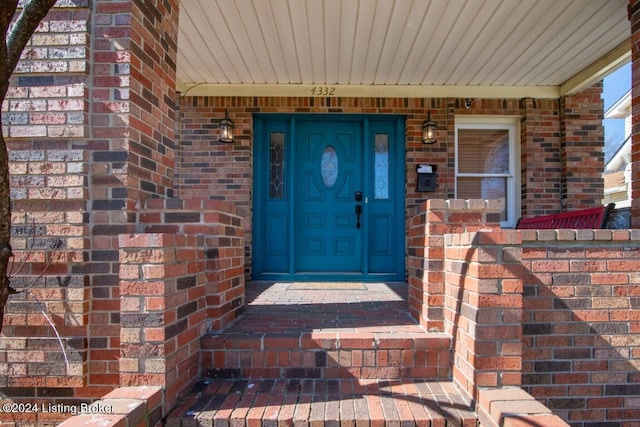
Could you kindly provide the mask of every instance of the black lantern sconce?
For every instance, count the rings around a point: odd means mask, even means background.
[[[224,143],[234,143],[234,124],[232,120],[230,120],[229,115],[228,108],[225,112],[225,118],[219,122],[219,129],[220,133],[219,140]]]
[[[430,110],[428,113],[427,119],[423,122],[422,127],[422,136],[424,144],[433,144],[437,142],[436,134],[437,130],[437,124],[431,120]]]

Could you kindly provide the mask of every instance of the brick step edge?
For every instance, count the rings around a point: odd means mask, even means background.
[[[451,338],[445,334],[438,333],[408,334],[346,333],[258,334],[232,334],[212,335],[203,338],[201,354],[204,375],[213,379],[262,378],[284,379],[301,378],[325,379],[334,378],[407,378],[443,380],[451,377]]]
[[[451,349],[452,338],[449,334],[436,332],[412,333],[340,332],[313,332],[291,333],[223,333],[205,335],[201,340],[201,349],[232,350],[249,349],[253,350],[316,349],[332,350],[347,349],[375,350],[380,349]]]
[[[390,426],[394,425],[432,427],[458,426],[463,427],[476,427],[477,417],[458,393],[451,382],[404,380],[234,380],[203,382],[176,408],[167,416],[166,427],[227,426],[232,425],[267,426],[291,425],[296,426],[344,425],[355,426]]]

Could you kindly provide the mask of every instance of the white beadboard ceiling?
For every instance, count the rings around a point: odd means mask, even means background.
[[[473,93],[500,94],[508,90],[517,90],[521,93],[570,93],[596,80],[629,59],[630,24],[627,15],[628,0],[182,0],[180,5],[177,77],[179,90],[193,94],[291,94],[300,88],[315,85],[354,89],[364,88],[364,93],[420,93],[426,88],[456,94]]]

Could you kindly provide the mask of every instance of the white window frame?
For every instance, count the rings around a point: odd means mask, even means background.
[[[503,228],[511,228],[515,227],[520,210],[520,117],[514,116],[455,116],[455,173],[454,182],[456,199],[458,196],[458,178],[465,177],[498,177],[507,179],[507,204],[506,208],[507,220],[500,223]],[[501,129],[508,130],[509,140],[509,166],[508,173],[504,174],[494,173],[487,174],[477,173],[460,173],[458,169],[458,134],[460,129]]]

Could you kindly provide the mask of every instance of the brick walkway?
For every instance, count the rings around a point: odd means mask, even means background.
[[[460,397],[451,383],[410,380],[268,380],[238,380],[212,381],[208,384],[200,384],[196,394],[192,395],[168,417],[166,427],[217,426],[221,427],[286,426],[302,427],[306,426],[393,427],[417,426],[424,427],[475,427],[478,419]]]
[[[444,334],[428,332],[408,316],[407,285],[403,283],[386,283],[307,285],[293,286],[289,283],[252,282],[247,284],[245,314],[226,330],[211,334],[202,339],[202,372],[209,375],[168,418],[167,426],[215,426],[219,427],[288,426],[404,426],[439,427],[451,426],[476,427],[476,418],[450,381],[450,338]]]

